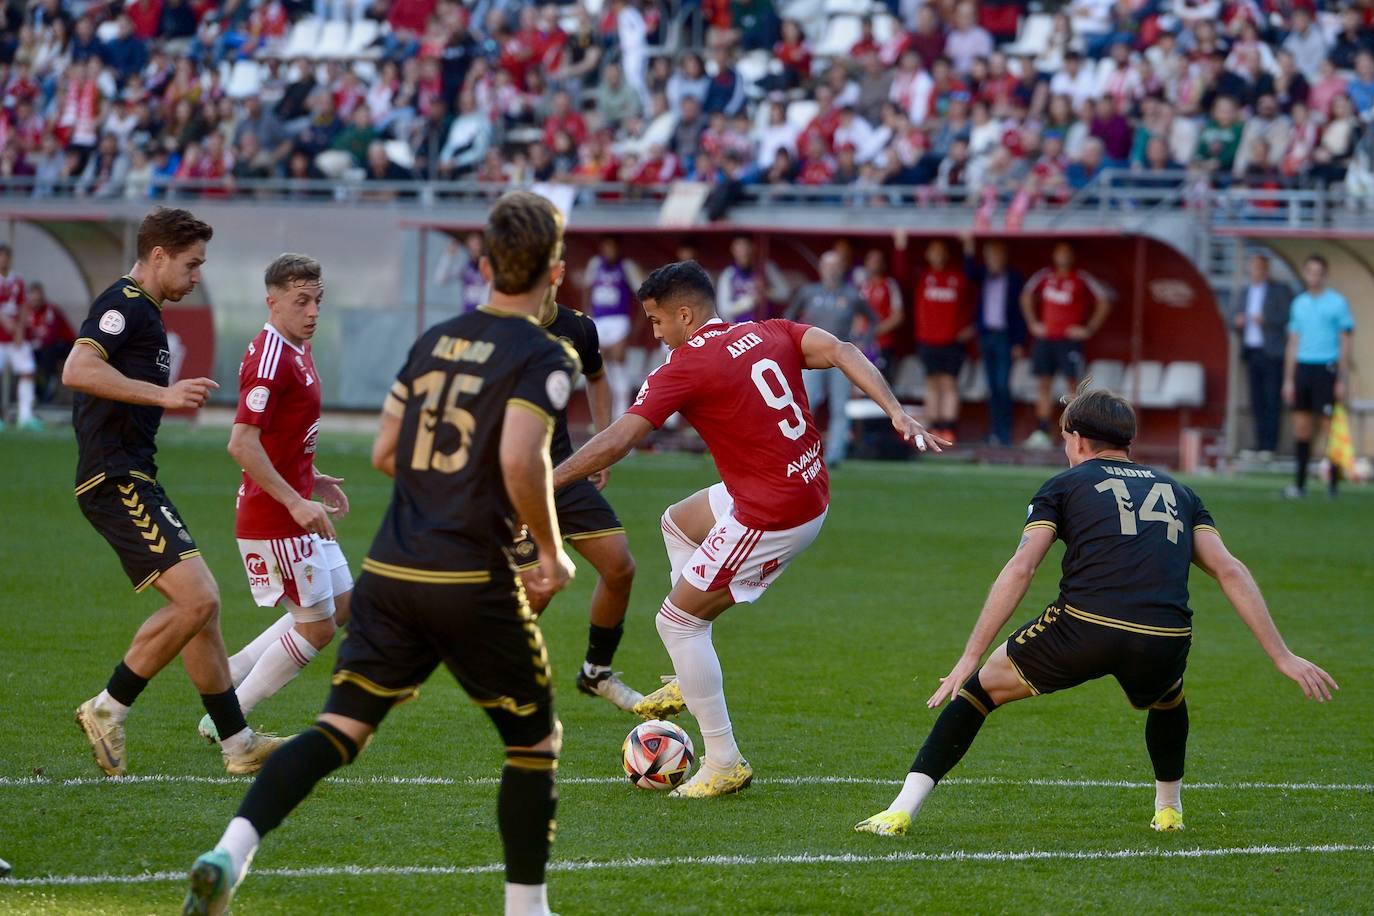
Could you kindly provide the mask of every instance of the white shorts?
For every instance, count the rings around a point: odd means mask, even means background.
[[[680,573],[689,584],[703,591],[714,591],[727,587],[735,601],[750,603],[758,600],[794,559],[807,549],[819,534],[829,509],[807,523],[790,529],[766,531],[747,527],[733,515],[734,501],[722,482],[709,488],[708,495],[716,524]]]
[[[600,346],[604,348],[615,346],[625,340],[629,335],[631,324],[630,317],[625,315],[611,315],[594,318],[593,321],[596,327]]]
[[[4,373],[7,369],[16,375],[21,376],[33,375],[36,370],[33,351],[29,342],[25,341],[0,342],[0,374]]]
[[[352,590],[353,582],[346,559],[336,541],[326,540],[316,534],[268,540],[237,539],[255,604],[264,607],[277,606],[284,597],[293,605],[292,612],[298,622],[305,623],[327,619],[334,614],[334,597]]]

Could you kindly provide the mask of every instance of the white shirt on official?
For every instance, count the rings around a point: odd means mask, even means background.
[[[1264,344],[1263,328],[1260,319],[1262,318],[1267,287],[1267,283],[1250,284],[1247,291],[1246,312],[1246,320],[1243,336],[1243,344],[1245,348],[1261,348]]]

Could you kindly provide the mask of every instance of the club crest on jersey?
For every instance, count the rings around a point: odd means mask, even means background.
[[[260,385],[255,387],[249,391],[245,398],[245,406],[251,411],[257,413],[261,413],[265,410],[270,396],[270,392],[268,388]]]
[[[124,314],[115,309],[110,309],[103,314],[98,325],[101,331],[111,335],[119,335],[124,329],[126,325]]]
[[[556,370],[548,376],[546,383],[546,393],[551,403],[556,410],[563,410],[569,399],[571,391],[571,380],[568,374],[562,370]]]
[[[522,559],[528,559],[534,556],[535,552],[535,546],[531,539],[525,539],[515,543],[515,552],[517,556]]]
[[[182,524],[175,516],[169,507],[165,505],[161,507],[161,511],[168,523],[177,528],[183,528]]]
[[[157,357],[157,367],[165,374],[170,374],[171,365],[170,356],[170,351],[166,349],[159,349]]]

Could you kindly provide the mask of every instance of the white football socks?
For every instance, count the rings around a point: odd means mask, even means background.
[[[232,683],[237,688],[245,679],[266,650],[280,639],[282,635],[291,630],[294,624],[294,617],[288,611],[239,652],[229,659],[229,663]]]
[[[276,693],[288,683],[318,654],[318,650],[294,629],[290,629],[268,646],[236,691],[241,708],[245,716],[261,702]]]
[[[741,756],[734,738],[723,691],[723,673],[711,639],[712,622],[689,616],[666,598],[656,620],[657,629],[674,665],[680,688],[688,709],[697,720],[705,745],[705,763],[718,770],[725,770],[736,765]]]
[[[17,385],[17,419],[20,424],[27,423],[33,419],[33,411],[35,396],[35,383],[32,375],[19,378]]]
[[[670,582],[674,587],[681,577],[683,571],[699,546],[688,537],[672,519],[671,510],[666,510],[660,520],[665,548],[670,562]]]
[[[231,886],[236,886],[246,871],[260,843],[260,837],[253,825],[245,817],[235,817],[231,821],[215,849],[227,852],[233,864],[233,874],[231,878]]]
[[[904,811],[914,818],[917,814],[926,797],[936,784],[928,775],[911,771],[906,777],[899,795],[889,806],[888,811]]]
[[[612,407],[611,417],[614,421],[628,409],[630,400],[630,377],[624,363],[607,361],[605,367],[608,384],[612,398]]]
[[[95,698],[95,705],[109,711],[115,722],[122,724],[127,718],[130,708],[116,700],[105,689]]]
[[[1181,795],[1181,789],[1182,779],[1173,781],[1156,781],[1156,793],[1155,806],[1156,812],[1170,806],[1182,814]]]
[[[533,885],[514,884],[507,882],[505,886],[505,916],[549,916],[550,912],[547,900],[547,884]]]
[[[254,733],[251,728],[246,727],[233,735],[226,737],[221,737],[220,744],[222,755],[227,758],[241,754],[247,751]]]

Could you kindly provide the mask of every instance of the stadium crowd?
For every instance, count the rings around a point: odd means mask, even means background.
[[[1344,184],[1351,193],[1374,194],[1374,0],[1359,0],[1339,11],[1309,0],[1074,0],[1033,14],[1024,0],[890,0],[859,20],[852,40],[834,35],[827,0],[670,0],[605,0],[594,15],[581,1],[540,6],[507,0],[124,0],[9,0],[0,21],[0,179],[35,195],[158,196],[160,182],[185,178],[208,194],[232,194],[236,182],[262,178],[465,179],[501,183],[544,181],[649,185],[685,178],[735,185],[919,185],[1017,194],[1021,206],[1062,202],[1106,168],[1186,170],[1213,185],[1267,188]],[[335,22],[371,40],[317,60],[290,40],[294,23],[308,16]],[[242,83],[237,65],[253,62]]]

